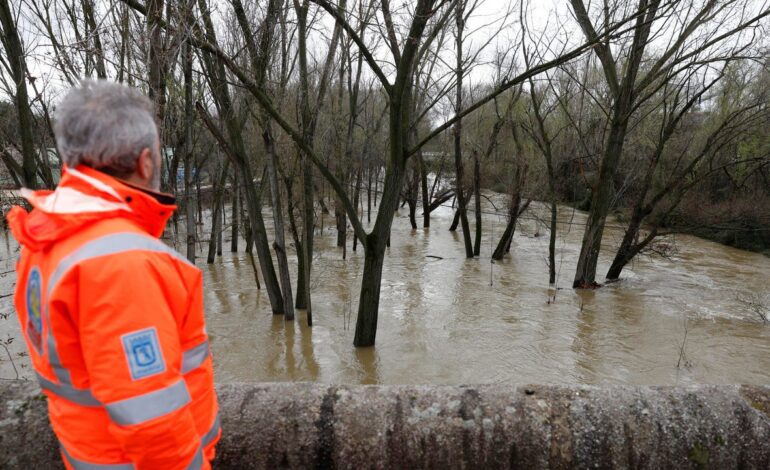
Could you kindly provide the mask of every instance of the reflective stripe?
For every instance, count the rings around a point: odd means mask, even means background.
[[[57,384],[50,381],[38,373],[36,373],[38,381],[42,389],[46,390],[60,397],[77,404],[89,407],[98,407],[102,405],[92,394],[90,390],[84,389],[77,389],[67,384]]]
[[[219,413],[217,413],[214,422],[211,427],[209,431],[203,436],[201,440],[204,447],[211,443],[217,436],[221,427],[221,421]]]
[[[209,355],[209,344],[207,340],[199,345],[185,351],[184,350],[181,368],[181,373],[185,374],[199,367]]]
[[[191,400],[185,381],[181,379],[175,383],[165,388],[127,399],[105,405],[106,410],[113,421],[120,425],[136,425],[167,414],[179,409],[188,404]]]
[[[48,350],[49,362],[57,378],[61,384],[71,385],[72,383],[71,376],[69,370],[64,367],[61,362],[58,355],[55,338],[51,330],[50,318],[46,306],[46,320],[49,328],[47,341],[48,345]]]
[[[131,463],[102,464],[96,463],[91,463],[73,458],[69,452],[62,445],[61,448],[62,453],[70,465],[76,470],[132,470],[136,467]]]
[[[118,200],[122,200],[120,196],[114,188],[96,178],[90,176],[85,174],[74,168],[67,168],[66,171],[67,173],[80,179],[90,184],[95,188],[101,191],[105,192],[109,194]]]
[[[89,259],[136,250],[165,253],[170,255],[187,264],[193,266],[184,256],[156,239],[149,236],[130,232],[107,235],[96,239],[85,244],[61,260],[48,284],[48,295],[50,295],[62,276],[71,268],[78,263]]]
[[[203,466],[203,453],[201,448],[199,447],[193,459],[187,467],[187,470],[200,470]]]
[[[72,384],[70,373],[63,365],[58,355],[55,337],[51,329],[51,325],[49,308],[51,295],[60,280],[68,270],[83,261],[104,256],[138,250],[169,254],[189,265],[193,266],[185,257],[156,239],[142,234],[128,232],[113,234],[101,237],[85,244],[60,261],[48,283],[47,288],[45,315],[48,331],[47,344],[49,361],[59,382],[63,384]]]

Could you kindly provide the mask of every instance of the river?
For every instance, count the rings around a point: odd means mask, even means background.
[[[314,327],[306,327],[303,312],[291,323],[271,314],[266,293],[255,288],[253,272],[246,254],[227,252],[212,265],[205,265],[205,252],[197,264],[204,272],[206,314],[218,381],[313,381],[350,384],[481,384],[485,383],[628,384],[770,383],[770,329],[746,304],[745,299],[766,299],[770,293],[770,258],[685,235],[675,236],[676,250],[671,257],[642,256],[625,270],[621,281],[590,292],[570,289],[586,214],[561,206],[557,244],[558,288],[548,286],[547,250],[546,207],[534,203],[519,224],[509,256],[493,265],[489,257],[505,225],[504,196],[488,193],[496,208],[484,200],[484,239],[480,258],[465,260],[461,233],[448,232],[453,209],[443,206],[432,214],[432,228],[411,230],[405,209],[400,209],[393,223],[392,244],[386,255],[381,294],[377,346],[359,350],[352,346],[363,254],[348,247],[347,260],[336,246],[333,219],[326,215],[323,234],[318,234],[313,280]],[[0,299],[0,321],[0,337],[14,358],[13,365],[0,347],[0,378],[15,378],[14,365],[24,379],[32,376],[27,358],[20,356],[24,349],[10,296]],[[10,294],[15,280],[13,265],[19,249],[6,234],[0,249],[0,294]],[[604,274],[622,234],[617,221],[609,222],[598,272]],[[296,267],[293,249],[290,263]]]

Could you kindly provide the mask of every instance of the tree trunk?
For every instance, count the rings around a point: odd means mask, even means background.
[[[378,166],[375,172],[374,191],[374,207],[377,208],[378,199],[379,193],[379,184],[380,170],[379,166]]]
[[[474,160],[474,186],[475,208],[475,220],[476,224],[475,229],[475,236],[474,247],[473,251],[475,257],[480,255],[480,248],[482,236],[482,218],[480,192],[480,161],[478,152],[473,152]]]
[[[380,205],[375,224],[371,232],[367,235],[364,247],[365,256],[354,342],[355,347],[374,346],[376,335],[381,281],[385,250],[389,242],[391,226],[398,204],[405,172],[405,163],[403,159],[403,153],[407,132],[404,122],[409,122],[401,113],[408,114],[410,103],[401,103],[391,102],[389,135],[390,145],[390,163],[387,167]]]
[[[82,0],[83,19],[89,30],[87,35],[91,38],[92,44],[87,45],[88,51],[88,55],[94,55],[94,64],[98,79],[106,79],[107,75],[104,57],[104,53],[100,36],[99,29],[94,14],[94,4],[93,0]]]
[[[407,201],[409,208],[409,216],[410,224],[412,229],[415,230],[417,229],[416,214],[416,202],[414,199],[409,198]]]
[[[454,215],[453,220],[448,231],[455,232],[460,222],[460,212],[459,207],[457,210],[456,208]]]
[[[269,122],[265,127],[262,135],[265,148],[267,167],[267,174],[271,192],[273,209],[272,210],[275,229],[275,241],[273,245],[279,269],[281,289],[283,296],[284,314],[286,320],[290,321],[294,319],[293,300],[291,282],[286,249],[282,206],[277,176],[275,148],[273,139],[270,128]]]
[[[626,264],[638,253],[633,250],[635,240],[637,239],[641,225],[643,215],[639,208],[635,208],[628,226],[625,232],[623,239],[614,259],[606,275],[606,279],[613,281],[619,279],[621,273]]]
[[[240,206],[239,202],[240,198],[240,192],[237,177],[233,179],[232,196],[231,237],[231,252],[235,254],[238,250],[239,227],[240,223],[239,215],[240,213]]]
[[[367,187],[367,222],[370,223],[371,221],[372,197],[372,170],[370,166],[367,170],[367,176],[368,180]]]
[[[623,148],[627,124],[626,106],[617,106],[610,131],[607,147],[602,159],[598,183],[592,195],[591,206],[588,217],[577,265],[576,274],[573,284],[573,288],[591,288],[599,286],[595,281],[599,254],[606,220],[613,197],[614,185],[614,178]]]
[[[454,127],[454,145],[456,180],[456,190],[458,205],[458,212],[463,233],[466,257],[469,258],[474,258],[474,253],[466,210],[467,206],[463,187],[464,183],[464,170],[462,152],[462,119],[458,119]],[[457,57],[456,66],[456,100],[455,113],[462,113],[462,102],[463,95],[462,91],[464,70],[463,72],[463,60],[462,51],[464,22],[463,18],[464,6],[464,2],[458,2],[456,8],[456,12],[455,16],[457,28],[456,39],[456,53]]]
[[[246,249],[247,256],[249,257],[250,263],[252,267],[258,291],[261,287],[259,276],[259,270],[256,263],[255,259],[253,255],[253,238],[251,234],[251,229],[249,225],[246,225],[245,229]]]
[[[385,244],[377,238],[375,234],[370,234],[365,245],[365,258],[361,286],[355,334],[354,345],[358,347],[374,346],[376,337],[381,282],[385,248]]]
[[[509,252],[511,243],[513,238],[519,213],[521,200],[520,191],[514,189],[509,206],[509,217],[503,234],[492,255],[492,259],[497,260],[501,260],[505,254]]]
[[[549,242],[549,284],[554,285],[556,281],[556,273],[555,250],[557,231],[557,205],[555,195],[552,189],[551,212]]]
[[[191,263],[195,264],[196,251],[196,242],[197,226],[195,222],[195,204],[192,196],[191,185],[192,187],[193,143],[193,122],[194,118],[192,96],[192,48],[188,41],[184,42],[184,104],[185,124],[184,175],[184,199],[186,230],[186,250],[187,258]],[[176,182],[176,171],[171,176]]]
[[[224,228],[226,225],[226,212],[225,208],[224,193],[223,196],[220,200],[220,207],[219,211],[221,218],[220,226],[216,233],[216,238],[217,242],[216,247],[216,255],[221,257],[223,252],[223,238]],[[223,193],[226,192],[226,188],[223,188]]]
[[[527,200],[523,205],[521,204],[522,196],[522,192],[525,184],[528,171],[528,167],[526,163],[522,164],[518,158],[516,164],[516,171],[512,179],[511,188],[511,195],[509,203],[509,219],[504,232],[496,248],[493,253],[492,258],[499,261],[505,254],[509,253],[513,238],[518,218],[528,207],[532,200]],[[522,150],[515,132],[514,133],[514,138],[519,156],[521,159]]]
[[[346,242],[346,237],[347,219],[344,211],[341,206],[341,204],[338,200],[335,206],[335,220],[336,224],[337,234],[336,246],[341,248],[345,246]]]
[[[307,322],[308,326],[312,326],[311,281],[315,216],[313,203],[314,199],[313,192],[313,171],[312,164],[309,157],[303,157],[303,231],[301,244],[302,248],[304,274],[303,278],[304,284],[303,294],[304,294],[303,304],[306,311]]]
[[[363,163],[362,160],[357,171],[355,190],[353,199],[356,210],[358,212],[359,207],[361,189],[363,168],[362,167]],[[353,251],[356,252],[357,248],[358,239],[354,233],[353,238]],[[363,214],[363,208],[359,215],[359,219]]]
[[[259,259],[263,277],[271,304],[272,310],[274,314],[281,314],[285,311],[281,295],[281,291],[275,271],[270,253],[265,227],[264,220],[261,213],[261,203],[254,184],[252,174],[248,166],[245,171],[239,171],[246,201],[249,218],[252,225],[252,234]]]
[[[292,177],[285,177],[284,180],[286,187],[288,211],[287,212],[289,223],[296,250],[298,266],[297,271],[297,280],[296,285],[297,287],[295,305],[295,309],[306,309],[306,300],[305,292],[306,286],[305,280],[304,255],[305,251],[301,242],[302,236],[299,229],[295,215],[295,205],[293,187],[293,181]]]
[[[408,206],[410,223],[412,230],[416,230],[417,228],[416,216],[417,202],[420,180],[419,169],[419,162],[414,162],[411,171],[411,176],[407,181],[407,189],[404,201]]]
[[[6,55],[15,87],[14,103],[17,111],[18,126],[21,141],[22,159],[22,173],[24,186],[30,189],[37,189],[37,166],[33,136],[34,122],[30,106],[26,82],[26,66],[24,53],[10,6],[7,0],[0,0],[0,22],[3,32],[3,42],[7,55]],[[48,158],[47,153],[43,151],[43,158]]]
[[[200,178],[196,178],[195,181],[196,190],[197,198],[197,223],[201,226],[203,223],[203,208],[201,203],[202,199],[201,186],[201,182]]]
[[[420,174],[420,178],[423,213],[423,228],[430,228],[430,196],[428,190],[427,171],[422,151],[421,148],[417,153],[416,157],[418,160]]]
[[[298,254],[297,259],[298,263],[297,270],[297,287],[295,307],[297,309],[306,309],[306,301],[305,288],[306,290],[304,260],[305,260],[304,249],[300,242],[297,246],[297,252]]]
[[[146,22],[149,48],[148,53],[148,74],[149,96],[155,105],[155,110],[161,135],[163,135],[165,124],[166,92],[166,77],[167,63],[166,52],[163,42],[163,25],[164,0],[148,0],[146,6]]]
[[[209,241],[207,260],[207,264],[212,264],[215,259],[219,234],[221,231],[221,216],[220,212],[222,207],[222,200],[224,196],[227,174],[229,170],[229,160],[225,160],[222,169],[218,182],[215,182],[213,189],[214,195],[212,206],[212,218],[211,235]]]

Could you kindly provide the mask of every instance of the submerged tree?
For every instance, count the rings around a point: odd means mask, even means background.
[[[738,1],[692,0],[684,2],[665,3],[660,0],[641,0],[634,6],[627,4],[606,5],[589,11],[582,0],[570,0],[577,21],[586,38],[591,41],[597,39],[596,24],[600,23],[605,29],[613,22],[630,16],[636,18],[633,27],[615,41],[597,41],[593,49],[600,62],[611,98],[609,127],[607,131],[596,184],[593,188],[590,208],[573,284],[577,288],[589,288],[597,285],[595,281],[598,258],[606,221],[614,198],[614,179],[620,164],[630,120],[641,104],[652,96],[666,81],[695,63],[711,62],[737,56],[751,37],[740,37],[741,32],[758,24],[759,20],[770,15],[770,10],[764,9],[750,16],[750,6]],[[670,35],[671,39],[661,51],[654,51],[652,46],[661,35]],[[738,15],[738,21],[731,23],[733,15]],[[592,12],[600,20],[596,21],[591,18]]]

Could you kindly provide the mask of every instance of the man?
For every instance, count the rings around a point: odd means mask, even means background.
[[[85,81],[70,91],[58,108],[55,132],[59,154],[65,164],[60,184],[54,192],[21,190],[33,209],[29,213],[17,206],[7,215],[13,234],[22,246],[14,301],[36,375],[48,399],[50,422],[60,442],[63,460],[68,469],[168,469],[209,468],[220,433],[212,366],[204,320],[201,271],[158,239],[174,209],[173,197],[158,193],[161,162],[159,139],[150,101],[130,88],[102,81]]]

